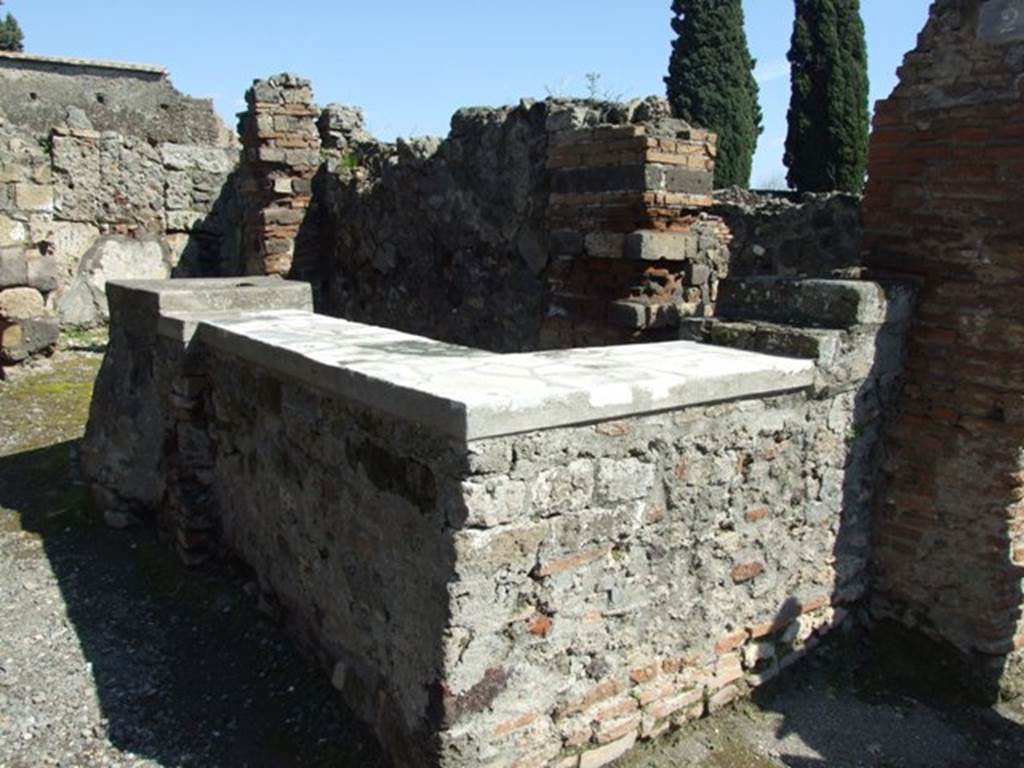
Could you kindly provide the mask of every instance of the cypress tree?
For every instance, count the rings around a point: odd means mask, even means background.
[[[678,36],[673,43],[668,76],[664,78],[674,115],[696,125],[718,133],[718,152],[714,186],[748,186],[758,137],[762,130],[762,113],[758,103],[758,87],[753,75],[755,62],[750,55],[744,28],[744,16],[741,0],[672,0],[672,27]]]
[[[787,179],[791,187],[803,191],[827,191],[836,189],[859,194],[863,187],[867,161],[869,126],[867,56],[864,25],[860,16],[860,0],[795,0],[796,14],[789,56],[792,88],[784,163],[788,167]]]
[[[23,51],[23,34],[15,18],[9,12],[0,24],[0,51],[10,51],[19,52]],[[0,5],[3,5],[2,0],[0,0]]]

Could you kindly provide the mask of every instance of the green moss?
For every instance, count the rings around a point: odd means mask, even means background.
[[[87,420],[94,381],[101,359],[94,355],[58,355],[49,370],[20,374],[10,382],[0,383],[0,456],[27,451],[82,437]]]

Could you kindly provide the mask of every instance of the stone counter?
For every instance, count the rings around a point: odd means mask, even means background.
[[[680,408],[688,405],[781,392],[805,387],[813,383],[813,363],[682,341],[668,343],[502,355],[450,344],[393,330],[297,311],[259,313],[207,321],[200,324],[199,337],[204,345],[371,409],[465,441]]]
[[[272,594],[297,641],[321,662],[351,708],[374,726],[397,765],[598,767],[662,732],[717,709],[787,668],[843,619],[865,590],[878,371],[821,390],[815,362],[688,342],[500,355],[308,313],[308,293],[282,281],[265,288],[174,280],[172,286],[120,285],[109,293],[114,321],[111,349],[96,396],[83,462],[102,505],[142,515],[148,505],[190,560],[226,548],[252,566],[264,593]],[[119,477],[106,458],[131,454],[135,421],[158,417],[162,436],[144,441],[158,489]],[[126,382],[147,377],[150,400],[140,402]],[[117,430],[100,425],[117,403]],[[155,327],[157,348],[137,333]],[[241,298],[263,289],[259,303]]]

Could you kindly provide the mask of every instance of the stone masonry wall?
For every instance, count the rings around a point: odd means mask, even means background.
[[[671,334],[671,327],[689,314],[709,312],[716,280],[726,272],[728,234],[720,220],[700,212],[710,201],[715,137],[668,118],[667,105],[652,97],[624,104],[549,100],[500,109],[469,108],[455,114],[448,138],[378,143],[364,131],[359,112],[333,106],[321,121],[321,131],[332,160],[316,191],[324,201],[323,241],[334,244],[321,270],[325,277],[324,310],[329,313],[499,351],[618,343]]]
[[[0,365],[15,363],[55,343],[58,326],[92,325],[107,320],[107,307],[103,289],[106,279],[168,277],[172,271],[200,271],[221,263],[233,248],[232,195],[225,185],[237,159],[236,141],[215,115],[211,102],[186,98],[173,89],[162,70],[7,54],[0,57],[0,235]]]
[[[97,388],[82,462],[102,506],[118,513],[156,508],[187,558],[210,552],[216,540],[250,564],[300,643],[321,661],[353,710],[375,726],[397,765],[575,767],[601,766],[637,743],[718,709],[785,670],[854,610],[867,590],[876,446],[898,366],[902,299],[871,284],[759,283],[738,291],[730,306],[778,305],[776,291],[799,291],[804,311],[843,329],[809,331],[819,342],[817,379],[811,389],[591,422],[583,412],[580,424],[466,441],[380,411],[261,364],[225,340],[212,346],[202,327],[189,343],[195,324],[240,304],[247,291],[277,291],[290,285],[275,280],[248,288],[171,283],[117,291],[113,342]],[[137,451],[129,436],[146,433],[157,450],[144,464],[121,461]],[[154,368],[152,330],[177,349]],[[395,350],[427,349],[432,342],[405,339]],[[265,350],[274,361],[289,353],[286,330],[279,349]],[[480,354],[446,347],[443,357]],[[330,359],[322,343],[314,354]]]
[[[1024,277],[1024,188],[1019,181],[1024,163],[1024,6],[1018,0],[938,0],[914,51],[905,57],[897,89],[876,108],[865,209],[867,263],[878,269],[906,274],[920,281],[919,307],[911,333],[905,385],[888,437],[887,488],[879,503],[874,611],[940,636],[972,655],[973,676],[987,696],[1020,685],[1024,632],[1022,587],[1024,574],[1024,466],[1024,361],[1021,356],[1024,322],[1021,288]]]
[[[863,263],[861,197],[844,193],[812,193],[754,192],[733,188],[715,191],[715,203],[708,212],[723,218],[731,236],[729,243],[729,275],[736,277],[767,275],[794,277],[821,277],[848,276],[858,273]]]
[[[719,709],[778,674],[816,644],[822,634],[839,625],[865,589],[869,516],[858,496],[870,474],[860,475],[863,441],[850,441],[854,395],[816,402],[798,395],[681,410],[673,413],[474,443],[476,473],[463,482],[469,518],[455,537],[457,581],[452,592],[452,626],[446,638],[447,675],[436,691],[445,752],[458,756],[455,765],[601,765],[645,740]]]
[[[507,351],[621,343],[673,337],[681,322],[712,314],[718,283],[735,269],[738,274],[824,275],[860,264],[859,208],[856,199],[840,196],[787,201],[760,195],[710,194],[715,148],[713,135],[670,119],[666,103],[652,97],[625,104],[551,100],[498,109],[472,108],[455,113],[450,134],[443,140],[429,138],[380,143],[365,131],[360,110],[331,104],[318,121],[327,164],[315,180],[312,223],[324,245],[317,279],[323,279],[323,309],[328,313],[488,349]]]

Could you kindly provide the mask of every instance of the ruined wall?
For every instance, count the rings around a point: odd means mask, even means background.
[[[413,139],[385,145],[368,139],[356,123],[356,139],[344,143],[322,183],[328,219],[324,295],[324,311],[344,317],[489,349],[518,350],[533,348],[544,313],[544,273],[547,263],[545,220],[546,186],[544,167],[548,105],[526,103],[510,109],[462,109],[454,115],[448,139]]]
[[[325,205],[325,240],[334,245],[324,263],[326,312],[490,349],[506,351],[621,343],[670,334],[681,318],[710,310],[715,282],[727,272],[727,232],[717,218],[700,213],[709,204],[715,148],[714,136],[671,119],[663,101],[652,98],[623,104],[548,100],[499,109],[470,108],[455,113],[449,137],[380,144],[363,131],[359,114],[338,107],[332,135],[330,112],[320,126],[334,158],[319,185]]]
[[[214,270],[234,248],[233,197],[227,182],[237,159],[236,140],[217,118],[209,101],[189,99],[174,90],[161,69],[10,54],[0,55],[0,239],[0,364],[14,363],[55,342],[58,326],[91,325],[107,320],[104,281],[113,278],[162,278],[176,269],[185,272]]]
[[[774,275],[792,277],[829,277],[854,274],[863,263],[861,197],[844,193],[811,193],[755,192],[733,188],[717,191],[710,213],[723,219],[730,232],[729,253],[730,274],[736,277],[759,275]]]
[[[312,209],[301,225],[319,237],[319,268],[303,267],[303,274],[322,286],[322,309],[328,313],[490,349],[505,351],[623,343],[672,337],[682,321],[712,314],[718,283],[734,270],[739,274],[823,275],[860,264],[859,206],[855,197],[839,196],[796,198],[729,193],[711,197],[716,137],[670,118],[666,103],[654,97],[622,104],[581,101],[525,101],[516,107],[463,109],[455,114],[449,136],[380,143],[365,131],[360,110],[331,104],[318,120],[326,163],[314,180]]]
[[[1024,314],[1021,291],[1024,270],[1023,188],[1019,179],[1024,166],[1024,5],[1018,0],[940,0],[934,4],[916,50],[905,57],[896,91],[876,108],[865,209],[867,262],[876,269],[907,274],[920,281],[919,307],[912,330],[905,386],[888,436],[887,489],[880,501],[876,543],[876,612],[936,634],[973,655],[973,674],[987,696],[1021,677],[1024,529],[1022,450],[1024,443],[1024,360],[1021,355]]]

